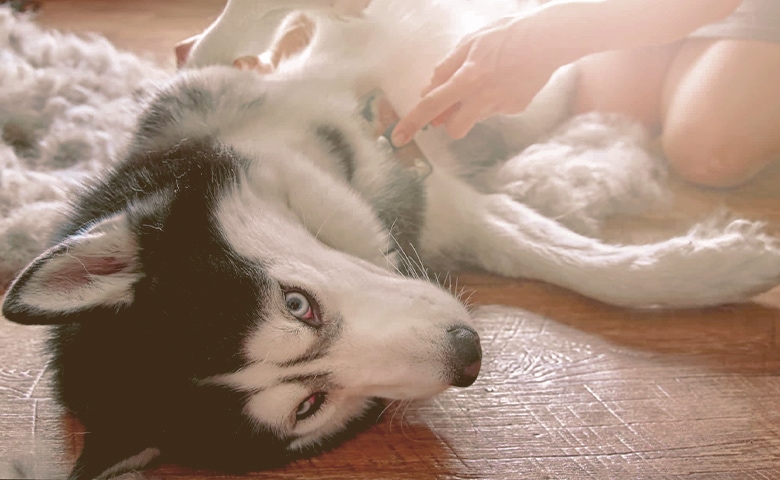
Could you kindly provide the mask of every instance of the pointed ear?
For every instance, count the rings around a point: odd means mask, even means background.
[[[6,319],[23,324],[57,324],[77,321],[79,312],[108,308],[114,309],[133,302],[133,285],[141,276],[138,268],[136,240],[129,228],[125,213],[98,222],[83,232],[70,236],[35,259],[13,282],[4,300],[2,311]]]
[[[140,446],[141,444],[126,438],[105,438],[98,436],[93,432],[87,432],[84,436],[84,446],[67,480],[89,480],[97,478],[107,478],[144,468],[160,456],[160,450],[156,448]]]

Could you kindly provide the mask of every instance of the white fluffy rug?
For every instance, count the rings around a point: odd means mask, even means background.
[[[97,36],[81,38],[74,35],[42,30],[30,20],[3,7],[0,11],[0,128],[2,132],[0,147],[0,289],[9,282],[13,274],[44,249],[62,211],[63,202],[74,184],[109,163],[124,145],[138,113],[138,102],[133,99],[150,84],[170,75],[159,67],[132,54],[119,51],[105,39]]]

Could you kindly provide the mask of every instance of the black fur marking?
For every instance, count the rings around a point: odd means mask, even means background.
[[[416,253],[414,247],[418,242],[420,230],[424,222],[423,215],[426,205],[425,191],[421,180],[417,174],[410,169],[404,169],[399,165],[389,173],[390,178],[386,188],[370,192],[375,196],[370,200],[380,219],[391,234],[395,244],[389,247],[387,254],[400,250],[402,254],[416,259]],[[398,267],[407,275],[415,275],[420,272],[407,271],[406,261]]]
[[[244,416],[245,395],[225,387],[203,385],[203,379],[240,370],[247,362],[243,355],[245,340],[264,316],[266,300],[279,286],[264,274],[262,267],[239,256],[229,247],[214,224],[214,210],[221,195],[236,182],[245,161],[223,146],[206,139],[182,142],[169,150],[134,154],[100,183],[91,187],[76,204],[70,221],[60,230],[60,239],[79,231],[96,219],[126,211],[139,248],[137,255],[143,275],[134,287],[134,304],[115,312],[96,310],[81,312],[70,324],[54,327],[49,344],[53,356],[54,374],[59,400],[79,417],[89,432],[87,445],[95,445],[78,467],[85,479],[109,464],[129,457],[148,447],[160,448],[165,459],[194,466],[231,471],[268,468],[290,460],[285,440],[260,429]],[[100,444],[115,445],[110,452],[102,452]]]
[[[355,166],[354,151],[342,132],[335,127],[328,125],[320,125],[315,130],[318,137],[328,144],[330,152],[338,158],[346,176],[347,181],[351,183],[355,170]]]
[[[210,92],[191,84],[179,84],[179,86],[157,96],[154,102],[141,120],[139,133],[145,137],[153,138],[158,135],[161,127],[165,127],[172,123],[169,119],[178,120],[171,112],[197,112],[203,116],[214,109],[215,100]]]
[[[316,373],[312,373],[299,375],[295,375],[284,377],[279,381],[282,383],[300,383],[308,385],[315,384],[324,384],[328,383],[331,376],[331,374],[327,372],[318,372]]]
[[[449,150],[458,162],[464,177],[473,176],[490,167],[508,159],[512,153],[498,129],[493,127],[487,121],[476,124],[464,138],[455,141],[450,144]]]
[[[328,350],[325,348],[313,348],[308,351],[302,355],[291,360],[276,364],[278,367],[285,368],[296,366],[311,362],[324,357],[328,354]]]
[[[329,315],[330,318],[317,331],[318,336],[315,342],[303,354],[296,358],[281,363],[277,365],[283,368],[295,366],[310,362],[323,357],[327,354],[331,346],[340,337],[342,320],[339,315]]]

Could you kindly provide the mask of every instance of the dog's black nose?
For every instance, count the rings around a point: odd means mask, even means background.
[[[450,383],[451,385],[459,387],[466,387],[471,385],[476,379],[480,371],[482,354],[479,337],[476,331],[469,327],[465,326],[456,326],[449,329],[448,333],[454,353],[453,360],[454,376]]]

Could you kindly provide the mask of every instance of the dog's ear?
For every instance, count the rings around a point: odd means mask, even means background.
[[[80,233],[70,236],[35,259],[14,281],[5,297],[2,309],[3,315],[11,321],[24,324],[55,324],[72,322],[79,318],[80,313],[105,309],[117,309],[133,302],[133,285],[141,276],[138,267],[136,242],[125,215],[119,214],[96,223]]]
[[[142,469],[160,456],[160,449],[149,447],[131,437],[114,436],[110,438],[104,438],[94,432],[85,432],[84,437],[84,446],[67,480],[90,480],[96,478],[107,478],[129,472]]]

